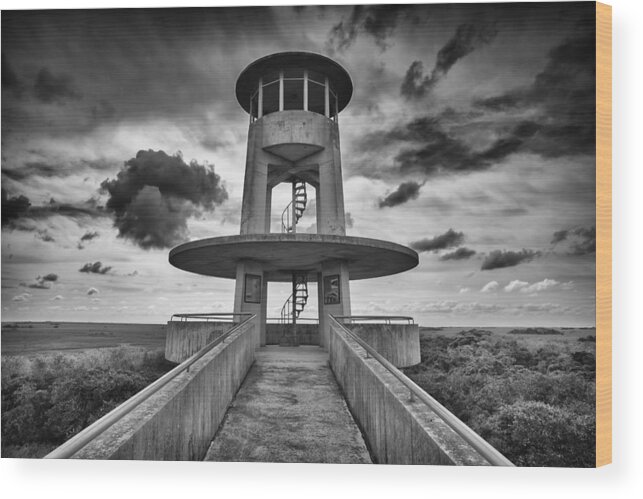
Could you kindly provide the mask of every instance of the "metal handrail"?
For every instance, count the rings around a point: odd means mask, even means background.
[[[45,456],[46,459],[65,459],[71,457],[94,439],[116,423],[157,392],[184,371],[188,371],[191,366],[218,345],[222,343],[229,337],[252,322],[256,316],[252,315],[250,317],[206,345],[198,352],[117,407]]]
[[[420,400],[435,413],[450,427],[491,464],[495,466],[515,466],[512,462],[465,424],[445,407],[427,393],[382,356],[373,348],[339,322],[337,317],[330,315],[331,324],[334,324],[366,350],[368,356],[373,357],[406,387],[412,395]]]
[[[413,317],[405,316],[378,316],[374,315],[370,316],[364,315],[359,316],[334,316],[336,319],[353,323],[357,321],[382,321],[387,324],[389,324],[393,321],[404,321],[408,324],[414,324],[414,320]]]
[[[253,314],[249,313],[178,313],[171,316],[170,322],[174,321],[175,317],[180,319],[180,321],[186,321],[189,319],[204,319],[208,322],[210,319],[215,320],[225,317],[226,318],[230,318],[234,321],[236,317],[247,317]]]

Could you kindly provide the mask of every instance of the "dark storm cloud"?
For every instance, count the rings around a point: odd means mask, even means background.
[[[98,170],[98,171],[114,169],[114,162],[105,159],[91,160],[79,159],[77,160],[63,162],[47,161],[30,161],[26,162],[20,166],[11,168],[4,166],[1,171],[4,176],[12,180],[20,181],[34,177],[43,177],[47,178],[60,177],[66,177],[72,175],[77,174],[85,169]]]
[[[387,196],[379,201],[379,208],[396,206],[406,202],[412,199],[416,199],[419,195],[420,189],[423,184],[420,184],[414,181],[408,181],[399,185],[396,190],[387,195]]]
[[[350,15],[342,20],[331,28],[325,48],[332,54],[336,51],[343,52],[352,46],[359,34],[364,33],[372,37],[377,45],[383,50],[387,48],[387,41],[394,32],[401,16],[412,17],[412,11],[408,5],[358,5],[352,7]]]
[[[495,27],[488,25],[478,25],[467,23],[458,26],[454,35],[438,52],[436,62],[430,75],[424,75],[424,69],[421,61],[414,61],[407,71],[401,87],[401,94],[408,98],[421,98],[438,82],[445,76],[456,62],[483,45],[490,43],[498,35]]]
[[[458,246],[464,241],[464,232],[456,232],[450,228],[447,232],[429,239],[427,238],[412,242],[408,245],[413,249],[420,252],[433,252]]]
[[[102,266],[102,262],[98,261],[93,263],[88,263],[82,266],[79,270],[79,272],[84,273],[90,273],[103,275],[108,273],[112,268],[111,266]]]
[[[546,157],[556,157],[575,154],[590,154],[594,152],[595,144],[595,37],[592,30],[585,28],[586,32],[569,38],[549,52],[547,65],[535,78],[532,84],[526,88],[513,90],[507,93],[476,100],[475,105],[479,108],[494,112],[531,112],[538,123],[539,131],[527,145],[528,150]],[[582,24],[578,30],[583,31]]]
[[[53,236],[51,236],[47,230],[38,230],[35,237],[45,242],[55,242],[55,240]]]
[[[13,68],[9,63],[4,53],[1,54],[1,79],[2,91],[12,92],[14,96],[19,98],[22,96],[24,89],[24,84],[18,77]]]
[[[358,144],[363,151],[371,151],[398,143],[415,145],[404,147],[394,158],[396,168],[389,173],[407,174],[418,173],[428,177],[436,175],[456,173],[466,173],[485,170],[490,168],[512,154],[520,150],[528,139],[538,132],[539,126],[532,122],[526,121],[518,123],[512,129],[480,151],[474,150],[462,140],[449,134],[443,127],[438,117],[429,116],[418,118],[404,125],[399,125],[388,131],[369,134]]]
[[[31,284],[27,285],[28,288],[35,289],[51,289],[53,283],[57,282],[59,276],[54,273],[50,273],[43,276],[39,276],[36,278],[36,282]]]
[[[510,267],[519,265],[519,264],[528,262],[541,255],[541,251],[524,249],[520,251],[500,250],[495,250],[488,254],[483,261],[481,268],[481,270],[493,270],[493,269]]]
[[[454,251],[441,255],[439,259],[442,261],[457,260],[462,260],[471,258],[472,256],[476,254],[476,251],[465,247],[460,247]]]
[[[11,197],[9,197],[5,189],[1,189],[1,223],[3,228],[12,225],[12,222],[27,213],[31,205],[30,201],[26,196],[22,195]]]
[[[84,249],[84,242],[92,241],[94,239],[99,237],[99,233],[95,231],[87,231],[81,237],[77,244],[77,248],[80,250]]]
[[[46,219],[56,215],[78,220],[85,218],[91,218],[107,216],[102,207],[97,205],[95,200],[91,199],[83,203],[76,204],[64,203],[59,203],[52,198],[49,203],[44,205],[32,206],[30,200],[24,195],[9,197],[5,189],[2,189],[2,228],[14,229],[26,231],[33,231],[37,229],[31,225],[25,224],[28,221]],[[47,239],[43,231],[39,231],[42,239],[46,241]]]
[[[63,103],[68,100],[79,100],[83,96],[74,88],[71,77],[63,74],[55,75],[47,68],[42,68],[37,74],[34,86],[34,95],[40,101],[46,103]]]
[[[573,255],[583,255],[595,253],[596,249],[596,233],[595,226],[589,227],[579,227],[558,231],[554,233],[551,242],[554,246],[565,241],[569,243],[567,253]]]
[[[169,156],[164,151],[140,150],[135,157],[127,161],[115,179],[105,180],[100,187],[110,195],[106,205],[107,210],[114,214],[114,225],[118,230],[119,236],[131,240],[144,249],[170,247],[185,240],[187,236],[187,219],[196,214],[198,207],[211,211],[226,200],[228,196],[219,176],[211,165],[201,165],[194,161],[186,164],[180,154]]]
[[[98,237],[99,237],[99,233],[95,231],[89,231],[87,232],[81,236],[80,241],[90,241]]]

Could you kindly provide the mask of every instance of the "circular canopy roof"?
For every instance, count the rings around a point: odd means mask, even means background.
[[[237,79],[236,88],[236,94],[238,102],[246,112],[250,112],[249,104],[251,96],[257,88],[257,81],[269,70],[300,69],[314,70],[327,76],[338,97],[338,111],[343,110],[350,101],[353,90],[353,85],[349,74],[341,65],[329,58],[322,55],[310,52],[280,52],[263,57],[255,61],[245,68]]]
[[[210,238],[186,243],[172,249],[169,255],[169,260],[172,265],[183,270],[203,275],[226,278],[236,278],[236,265],[241,260],[252,260],[262,264],[266,281],[291,282],[293,271],[307,274],[310,280],[316,280],[316,275],[321,269],[322,262],[337,259],[345,261],[348,265],[350,279],[354,280],[378,277],[394,274],[408,270],[418,265],[418,256],[416,252],[404,246],[389,242],[366,238],[317,234],[253,234]]]

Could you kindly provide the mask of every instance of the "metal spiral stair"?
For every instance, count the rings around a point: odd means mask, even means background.
[[[299,316],[306,306],[308,298],[308,293],[307,280],[305,275],[297,275],[295,278],[295,288],[293,293],[291,294],[282,307],[281,312],[281,322],[284,324],[290,323],[293,318],[293,313],[296,320]]]
[[[297,180],[293,182],[293,199],[287,206],[282,213],[282,233],[294,233],[296,230],[296,224],[302,216],[305,210],[307,203],[306,183],[303,181]]]

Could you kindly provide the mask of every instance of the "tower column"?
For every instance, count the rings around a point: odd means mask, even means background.
[[[266,283],[262,264],[252,260],[240,260],[237,265],[235,294],[234,307],[234,313],[240,314],[243,313],[255,314],[257,318],[257,330],[256,347],[264,346],[266,342],[267,294],[267,283]]]
[[[342,260],[327,260],[322,263],[322,271],[318,275],[319,302],[318,307],[319,311],[320,337],[322,346],[328,349],[329,321],[329,315],[338,316],[347,316],[351,315],[350,298],[349,273],[347,263]]]

